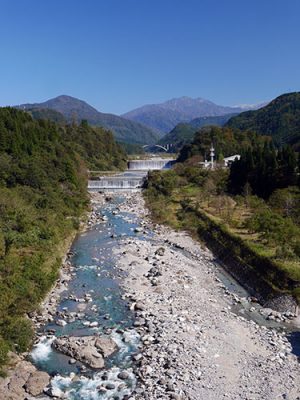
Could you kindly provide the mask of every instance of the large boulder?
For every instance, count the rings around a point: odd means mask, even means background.
[[[78,361],[83,363],[92,368],[99,369],[104,367],[104,358],[112,354],[117,350],[117,346],[115,342],[111,339],[107,337],[89,336],[83,337],[60,337],[54,340],[52,344],[53,348],[58,351]]]
[[[49,382],[50,378],[48,374],[44,372],[38,371],[36,369],[30,362],[23,360],[18,359],[16,364],[8,370],[6,378],[0,378],[0,399],[11,400],[24,400],[29,398],[29,394],[33,395],[37,395],[41,394],[44,388]]]
[[[117,346],[115,342],[111,339],[107,337],[97,337],[95,341],[95,346],[100,352],[103,356],[105,358],[112,354],[117,350]]]
[[[25,385],[25,388],[27,392],[34,396],[40,395],[43,391],[45,387],[49,384],[50,379],[49,375],[45,372],[41,371],[34,371],[30,376],[28,380]]]

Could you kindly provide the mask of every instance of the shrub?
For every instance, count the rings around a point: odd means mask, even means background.
[[[2,326],[1,331],[3,338],[6,339],[17,352],[23,352],[27,350],[32,340],[33,332],[33,328],[30,320],[24,317],[8,317],[4,322]]]
[[[287,244],[282,244],[281,246],[277,247],[275,255],[275,259],[276,258],[283,260],[291,260],[295,258],[295,253],[291,247]]]

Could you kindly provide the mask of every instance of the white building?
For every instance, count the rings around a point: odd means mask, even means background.
[[[237,155],[234,155],[227,157],[223,159],[224,164],[222,165],[225,167],[229,167],[231,163],[235,161],[236,159],[239,160],[240,160],[241,156],[239,154],[235,154]],[[198,163],[204,168],[207,169],[214,169],[214,164],[213,157],[211,161],[206,160],[203,162]]]
[[[235,154],[237,155],[230,156],[223,159],[224,163],[224,166],[227,167],[233,162],[237,159],[238,160],[240,160],[241,156],[239,154]]]

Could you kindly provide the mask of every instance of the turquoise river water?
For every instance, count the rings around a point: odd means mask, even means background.
[[[42,328],[40,342],[34,347],[30,357],[34,364],[40,369],[46,371],[53,376],[52,387],[57,394],[64,395],[67,400],[102,400],[106,399],[123,400],[129,397],[136,383],[136,378],[133,370],[132,356],[138,352],[139,336],[133,327],[134,317],[127,304],[122,298],[123,293],[120,285],[123,275],[115,266],[116,260],[113,254],[113,249],[120,244],[120,240],[138,235],[134,230],[139,224],[138,216],[116,211],[122,198],[116,198],[98,210],[108,218],[104,223],[99,223],[77,237],[72,246],[71,250],[73,254],[71,261],[75,268],[74,275],[70,281],[67,289],[61,296],[57,311],[62,312],[74,313],[74,320],[63,327],[57,326],[53,321]],[[73,336],[80,336],[93,335],[98,333],[106,335],[112,338],[118,345],[118,351],[106,360],[105,370],[92,370],[85,367],[81,363],[69,364],[70,358],[55,351],[51,348],[51,344],[56,336],[68,335]],[[219,267],[219,277],[230,291],[235,292],[240,296],[247,297],[247,292],[239,285],[225,272]],[[258,313],[250,313],[246,306],[240,306],[235,312],[261,324],[267,324]],[[290,337],[295,353],[300,355],[299,340],[299,332],[293,332]],[[118,373],[125,370],[128,375],[128,379],[122,380],[118,378]],[[153,234],[140,234],[138,239],[151,240]],[[97,322],[97,326],[93,328],[87,327],[87,322]],[[87,294],[90,301],[74,301],[75,298],[83,300]],[[98,390],[104,387],[109,388],[104,390]],[[55,329],[55,337],[51,331]]]

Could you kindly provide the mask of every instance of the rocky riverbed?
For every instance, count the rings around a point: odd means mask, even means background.
[[[117,251],[119,256],[118,267],[127,272],[127,277],[124,283],[125,290],[137,317],[135,324],[141,336],[143,344],[141,352],[137,357],[137,371],[140,379],[134,399],[213,399],[236,399],[251,400],[300,399],[300,367],[296,356],[291,353],[291,347],[285,335],[276,329],[258,325],[254,321],[243,318],[232,311],[236,303],[247,300],[229,292],[217,276],[213,255],[183,232],[178,233],[166,227],[152,225],[147,216],[142,197],[136,194],[127,198],[126,202],[121,206],[121,210],[137,214],[143,219],[139,231],[143,232],[151,229],[155,233],[151,241],[126,239]],[[287,311],[286,316],[275,311],[262,309],[267,318],[273,315],[275,319],[290,318],[293,312]]]
[[[260,307],[256,300],[230,290],[220,277],[216,262],[211,252],[183,232],[176,232],[166,227],[152,224],[140,193],[124,194],[124,201],[112,210],[112,216],[120,216],[130,224],[134,224],[130,235],[123,233],[118,235],[107,225],[106,236],[114,242],[112,250],[123,289],[122,296],[130,312],[135,314],[134,327],[115,328],[110,325],[101,329],[100,324],[111,320],[111,315],[107,314],[100,320],[90,319],[100,313],[93,297],[98,297],[94,289],[89,291],[84,282],[82,295],[77,297],[70,291],[78,270],[72,263],[72,253],[68,254],[62,268],[60,279],[43,304],[40,311],[30,315],[38,331],[37,342],[39,351],[48,352],[54,349],[69,360],[67,364],[78,366],[77,372],[66,372],[64,376],[57,375],[52,377],[44,371],[40,371],[24,357],[15,359],[7,377],[0,380],[0,399],[14,400],[59,398],[64,399],[128,399],[135,400],[176,399],[187,400],[218,399],[247,400],[300,399],[300,366],[283,329],[286,325],[296,322],[293,302],[280,302],[280,306],[286,303],[286,308],[279,311]],[[103,194],[92,194],[92,209],[86,227],[87,231],[107,222],[107,216],[101,212],[101,207],[111,202],[114,198]],[[133,371],[130,363],[118,369],[114,364],[107,370],[106,359],[119,351],[131,337],[139,340],[129,355],[133,360]],[[92,261],[96,264],[79,268],[95,268],[94,279],[102,279],[100,272],[103,268],[100,255]],[[64,295],[68,305],[73,302],[77,307],[71,312],[69,306],[57,308]],[[81,375],[88,369],[95,370],[94,375]],[[50,324],[51,328],[43,331],[44,324]],[[259,325],[253,315],[261,317]],[[241,312],[247,308],[247,318]],[[58,337],[53,336],[60,329]],[[74,323],[74,331],[69,330]],[[92,314],[88,313],[89,306]]]

